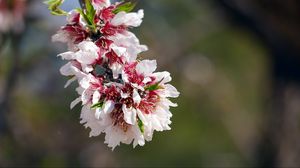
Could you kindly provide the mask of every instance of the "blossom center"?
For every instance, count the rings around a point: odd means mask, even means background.
[[[113,125],[116,126],[117,126],[123,130],[124,132],[128,132],[127,131],[130,125],[126,123],[126,121],[124,119],[124,114],[122,110],[122,104],[116,104],[114,110],[112,111],[110,115],[113,121]]]

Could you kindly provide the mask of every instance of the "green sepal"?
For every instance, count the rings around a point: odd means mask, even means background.
[[[85,10],[80,8],[76,8],[76,9],[85,20],[86,21],[88,25],[87,25],[94,33],[96,29],[96,26],[94,22],[94,18],[95,18],[96,11],[93,6],[90,0],[84,0],[85,4]]]
[[[152,85],[149,85],[145,87],[145,90],[152,91],[160,89],[163,89],[162,85],[161,87],[160,84],[163,80],[164,78],[161,79],[161,80],[156,83]]]
[[[137,3],[135,2],[124,2],[122,3],[116,7],[117,8],[112,11],[115,15],[116,14],[120,12],[123,11],[127,13],[132,11],[135,7]]]
[[[90,25],[94,25],[94,19],[96,12],[96,11],[93,6],[90,0],[85,0],[86,14],[86,16]]]
[[[48,5],[48,9],[49,9],[52,15],[56,15],[59,16],[63,15],[67,15],[67,12],[59,8],[62,4],[65,1],[63,0],[50,0],[43,2]]]
[[[144,128],[145,130],[143,122],[138,118],[140,117],[137,117],[138,126],[142,134],[143,132],[144,134]]]
[[[91,107],[91,109],[102,108],[104,103],[105,102],[100,102],[93,104]]]
[[[81,8],[76,8],[76,11],[80,13],[81,16],[83,16],[83,18],[87,21],[88,25],[89,23],[90,25],[89,20],[87,16],[83,11]]]

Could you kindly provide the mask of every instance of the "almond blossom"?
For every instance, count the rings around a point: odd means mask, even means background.
[[[171,119],[172,115],[169,108],[178,106],[168,99],[179,97],[179,92],[170,83],[171,77],[169,72],[155,72],[157,65],[156,60],[138,60],[137,58],[140,53],[148,50],[147,46],[140,44],[138,39],[129,29],[133,27],[137,27],[141,25],[144,14],[143,10],[138,10],[138,12],[131,12],[134,3],[127,2],[111,4],[109,0],[87,0],[85,3],[85,9],[79,10],[73,10],[66,14],[67,19],[67,24],[64,26],[52,37],[53,41],[58,41],[68,44],[69,51],[57,55],[68,62],[60,69],[62,75],[72,77],[66,84],[66,87],[76,80],[78,84],[76,91],[80,96],[71,103],[71,109],[77,104],[81,102],[82,108],[80,118],[80,122],[86,127],[91,129],[90,136],[97,136],[104,132],[105,136],[105,143],[113,149],[121,143],[144,146],[145,141],[151,141],[154,131],[159,131],[170,130]],[[59,13],[64,14],[60,9],[54,9]],[[52,3],[57,0],[51,0]]]

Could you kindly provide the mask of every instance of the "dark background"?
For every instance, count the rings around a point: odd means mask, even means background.
[[[275,166],[296,167],[300,166],[300,119],[300,21],[300,1],[292,0],[281,1],[277,0],[161,0],[139,1],[137,8],[143,8],[145,12],[144,22],[141,27],[133,29],[142,43],[148,45],[149,51],[141,54],[142,58],[157,59],[159,70],[171,71],[173,83],[181,93],[180,97],[174,100],[179,106],[170,110],[174,113],[171,131],[155,133],[153,140],[142,147],[133,148],[123,144],[112,152],[103,142],[104,136],[88,138],[89,130],[84,128],[79,122],[80,107],[70,110],[68,104],[77,97],[75,90],[76,84],[66,89],[62,88],[67,79],[59,74],[59,69],[65,62],[55,56],[67,50],[66,45],[51,42],[51,37],[64,23],[64,17],[51,16],[40,0],[30,0],[27,4],[27,11],[25,19],[25,29],[19,33],[9,32],[2,32],[0,38],[1,43],[0,60],[0,166],[32,165],[45,167],[52,166],[102,166],[106,167],[117,166],[170,166],[174,167],[191,166],[229,167],[234,166]],[[67,0],[63,8],[69,10],[79,5],[77,1]]]

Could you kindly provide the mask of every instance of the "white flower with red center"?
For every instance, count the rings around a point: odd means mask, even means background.
[[[88,30],[86,26],[86,24],[84,20],[78,11],[74,10],[67,14],[67,25],[63,26],[56,34],[52,36],[52,41],[54,41],[66,43],[68,44],[70,50],[76,50],[76,48],[74,46],[74,45],[79,43],[88,38]]]
[[[136,12],[130,12],[135,4],[127,2],[112,4],[107,0],[87,0],[84,5],[86,9],[74,10],[68,13],[56,8],[52,13],[64,14],[67,15],[67,25],[62,27],[57,34],[53,36],[53,40],[68,43],[70,51],[60,54],[61,58],[69,62],[60,69],[63,75],[72,77],[66,84],[67,87],[72,81],[77,81],[79,85],[76,91],[80,96],[71,103],[71,108],[81,102],[82,105],[81,118],[80,122],[91,129],[90,136],[97,136],[105,132],[105,142],[113,149],[121,143],[144,146],[145,141],[151,141],[154,131],[159,131],[170,130],[171,119],[172,115],[169,109],[178,105],[171,102],[168,98],[174,98],[179,96],[179,92],[171,85],[167,83],[171,81],[170,73],[166,72],[155,72],[157,65],[155,60],[137,60],[138,54],[148,49],[146,45],[141,45],[138,39],[133,33],[129,31],[129,27],[139,27],[144,16],[143,9]],[[51,3],[56,2],[62,2],[58,0],[52,0]]]

